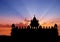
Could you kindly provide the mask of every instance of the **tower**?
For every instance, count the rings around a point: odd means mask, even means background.
[[[39,25],[38,21],[35,16],[35,14],[33,18],[31,21],[30,26],[33,27],[38,27]]]

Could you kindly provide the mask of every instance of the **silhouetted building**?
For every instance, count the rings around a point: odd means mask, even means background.
[[[32,20],[31,21],[30,26],[33,27],[38,27],[39,25],[38,21],[35,16],[34,16]]]
[[[20,36],[21,38],[22,34],[22,32],[24,36],[25,34],[24,33],[30,33],[31,36],[31,32],[34,36],[35,35],[37,34],[40,38],[42,37],[42,38],[46,37],[48,39],[52,39],[50,40],[55,39],[58,37],[58,32],[57,27],[58,27],[56,23],[55,25],[50,27],[51,26],[47,27],[43,27],[40,25],[39,27],[39,23],[35,16],[34,16],[32,20],[31,21],[30,25],[28,26],[27,27],[27,28],[22,27],[22,29],[20,29],[16,26],[13,24],[12,25],[12,29],[11,36],[15,37]],[[36,33],[36,34],[35,34],[35,33]]]

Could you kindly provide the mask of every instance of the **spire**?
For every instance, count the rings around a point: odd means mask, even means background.
[[[35,18],[35,13],[34,16]]]
[[[31,21],[30,26],[33,27],[38,27],[39,25],[38,21],[35,16],[35,14],[33,18]]]
[[[34,14],[33,20],[36,20],[36,18]]]

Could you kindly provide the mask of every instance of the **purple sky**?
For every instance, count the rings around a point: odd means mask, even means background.
[[[58,18],[60,19],[60,0],[0,0],[0,24],[5,24],[3,23],[7,24],[12,23],[16,23],[14,22],[18,23],[22,21],[26,18],[29,19],[33,19],[31,18],[35,15],[36,16],[38,20],[46,22],[44,21],[48,21]]]

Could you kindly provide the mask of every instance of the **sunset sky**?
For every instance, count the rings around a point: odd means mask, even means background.
[[[48,21],[49,22],[54,22],[52,21],[56,22],[55,19],[59,19],[56,21],[59,21],[60,17],[60,0],[0,0],[0,24],[7,24],[18,23],[24,21],[25,17],[27,19],[33,19],[31,18],[35,15],[39,21],[44,22]]]
[[[27,20],[31,20],[34,16],[35,15],[37,19],[38,19],[40,24],[43,25],[51,25],[57,23],[60,27],[60,0],[0,0],[0,24],[4,24],[3,25],[15,23],[17,24],[21,22],[26,22],[24,21],[26,17]]]

